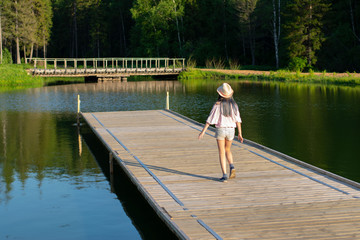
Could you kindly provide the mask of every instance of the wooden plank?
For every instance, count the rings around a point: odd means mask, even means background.
[[[235,141],[232,148],[237,173],[237,177],[223,184],[217,180],[221,175],[216,145],[211,128],[204,140],[198,141],[197,137],[203,126],[172,111],[155,110],[153,111],[144,111],[100,113],[82,113],[83,117],[99,138],[115,157],[128,175],[160,217],[179,238],[189,239],[321,239],[360,238],[360,191],[357,184],[322,170],[318,171],[307,164],[302,164],[288,157],[249,141],[244,144]]]

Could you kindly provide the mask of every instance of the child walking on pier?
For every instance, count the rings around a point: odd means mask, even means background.
[[[235,128],[238,127],[238,137],[239,141],[243,142],[242,132],[241,127],[241,119],[239,109],[237,104],[232,97],[234,92],[230,85],[224,82],[217,90],[219,96],[217,101],[214,105],[206,121],[206,123],[202,131],[197,138],[202,139],[206,131],[210,125],[215,125],[216,129],[215,138],[216,138],[218,147],[220,164],[223,176],[219,181],[226,182],[230,177],[230,179],[235,177],[235,170],[233,162],[233,157],[231,151],[231,147],[235,134]],[[230,171],[229,178],[227,174],[226,161],[230,164]]]

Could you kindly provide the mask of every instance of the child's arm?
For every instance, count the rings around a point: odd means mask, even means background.
[[[243,142],[242,131],[241,127],[241,123],[240,122],[236,122],[236,123],[238,130],[238,139],[242,144]]]
[[[203,138],[204,135],[210,124],[208,123],[206,123],[201,133],[199,134],[198,138],[199,140]]]

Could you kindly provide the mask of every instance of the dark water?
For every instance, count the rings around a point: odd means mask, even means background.
[[[164,109],[166,90],[170,92],[170,108],[203,123],[217,97],[216,88],[222,83],[218,81],[208,82],[199,80],[181,83],[176,81],[81,84],[54,86],[0,93],[0,239],[169,239],[173,237],[167,230],[133,187],[118,169],[113,187],[109,183],[107,152],[85,125],[79,130],[73,125],[76,121],[77,94],[81,94],[81,111],[110,111],[156,109]],[[360,88],[331,86],[261,83],[240,83],[230,82],[235,91],[234,97],[239,105],[243,122],[244,137],[345,177],[360,182]]]

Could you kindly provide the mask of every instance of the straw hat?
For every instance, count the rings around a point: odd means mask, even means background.
[[[224,83],[219,87],[218,87],[217,91],[219,95],[225,98],[230,98],[233,94],[234,91],[233,90],[229,84],[228,83]]]

